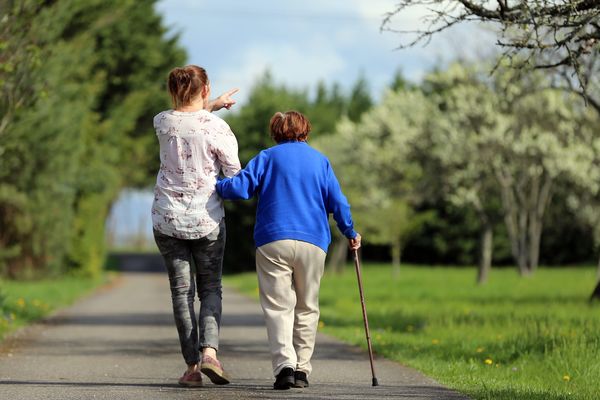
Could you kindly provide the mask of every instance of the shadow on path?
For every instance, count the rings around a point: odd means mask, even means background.
[[[123,272],[140,272],[161,273],[165,272],[164,262],[162,256],[158,253],[112,253],[108,255],[107,262],[109,269],[114,269]]]
[[[217,398],[250,399],[270,399],[299,398],[320,400],[343,399],[364,399],[365,394],[370,399],[462,399],[462,397],[448,397],[448,391],[444,389],[434,390],[427,386],[404,386],[401,391],[389,391],[393,387],[383,385],[375,388],[360,388],[355,386],[327,385],[319,385],[318,391],[310,388],[302,389],[294,389],[279,392],[251,381],[234,383],[226,386],[215,386],[207,383],[204,387],[190,388],[183,388],[179,385],[166,382],[162,383],[106,382],[32,381],[21,380],[23,381],[0,381],[0,385],[20,385],[24,386],[78,388],[99,388],[107,390],[116,389],[139,388],[156,390],[160,389],[182,394],[193,392],[197,393],[196,396],[203,394],[200,398],[207,398],[203,395],[209,395],[209,399]]]

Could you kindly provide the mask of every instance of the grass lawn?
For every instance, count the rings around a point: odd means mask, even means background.
[[[108,278],[106,277],[94,279],[75,277],[66,277],[58,279],[34,281],[12,281],[0,279],[0,341],[7,334],[24,325],[47,316],[56,309],[70,304],[83,295],[89,293],[93,289],[106,282]]]
[[[567,269],[541,269],[531,278],[520,278],[514,269],[492,270],[489,283],[480,287],[475,284],[475,269],[404,266],[398,278],[393,278],[390,265],[366,264],[363,268],[363,281],[372,340],[375,352],[419,370],[448,386],[456,389],[475,399],[513,400],[518,399],[600,399],[600,304],[591,307],[587,301],[595,284],[595,270],[591,268]],[[320,301],[321,313],[320,330],[366,348],[358,290],[354,270],[349,268],[341,275],[325,275],[322,282]],[[258,294],[255,273],[226,277],[226,282],[254,296]]]

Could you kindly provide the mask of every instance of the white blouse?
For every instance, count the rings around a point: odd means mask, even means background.
[[[189,112],[169,110],[160,113],[154,117],[154,125],[160,146],[160,167],[154,192],[152,211],[153,228],[163,234],[182,239],[196,239],[206,236],[217,227],[224,215],[223,202],[216,192],[215,186],[220,170],[227,177],[234,176],[241,168],[238,156],[238,147],[236,139],[228,124],[219,117],[204,110]]]

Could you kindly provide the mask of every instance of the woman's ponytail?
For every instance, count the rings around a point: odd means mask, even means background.
[[[177,108],[188,105],[194,101],[201,92],[204,86],[208,84],[208,78],[205,70],[201,67],[194,65],[189,65],[184,67],[177,67],[171,70],[168,77],[168,89],[172,99],[173,107]]]

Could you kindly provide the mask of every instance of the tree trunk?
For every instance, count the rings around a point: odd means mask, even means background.
[[[596,300],[600,301],[600,254],[599,257],[597,267],[597,284],[591,296],[590,297],[590,302]]]
[[[391,251],[392,255],[392,271],[393,277],[397,278],[398,277],[400,272],[401,254],[402,247],[401,246],[401,241],[397,239],[392,245]]]
[[[499,182],[505,222],[511,246],[512,254],[517,264],[521,276],[529,276],[537,269],[539,262],[539,255],[544,213],[551,199],[552,179],[545,171],[538,175],[529,176],[523,175],[516,180],[509,171],[500,167],[495,172]]]
[[[516,223],[517,218],[515,214],[514,210],[507,210],[508,207],[505,204],[505,215],[504,217],[511,246],[511,252],[514,259],[517,265],[520,275],[525,276],[527,272],[526,260],[521,249],[521,241],[519,235],[519,230]]]
[[[518,199],[513,188],[514,180],[510,173],[501,169],[496,169],[496,176],[500,184],[500,190],[505,223],[511,247],[511,253],[516,263],[521,276],[526,276],[528,273],[526,258],[523,253],[523,240],[521,226],[523,222],[522,216],[519,209]]]
[[[331,251],[328,252],[329,260],[328,258],[327,266],[328,270],[336,274],[342,273],[347,260],[348,248],[348,241],[343,237],[336,237],[334,240]]]
[[[529,232],[529,247],[528,251],[529,255],[529,269],[531,273],[536,272],[539,262],[539,256],[541,240],[542,228],[542,221],[536,217],[532,216],[530,221]]]
[[[541,188],[539,184],[539,179],[535,179],[532,187],[529,223],[529,268],[531,273],[536,272],[539,262],[539,257],[544,214],[551,201],[552,195],[551,191],[552,185],[552,179],[548,174],[544,173]]]
[[[531,273],[531,267],[530,269],[528,246],[529,248],[528,221],[528,213],[526,209],[522,205],[518,212],[519,216],[519,220],[518,237],[519,242],[518,246],[519,250],[519,256],[518,261],[520,270],[522,276],[529,276]]]
[[[600,282],[599,280],[589,300],[591,302],[596,301],[600,301]]]
[[[480,245],[480,251],[479,264],[477,278],[477,283],[481,285],[487,282],[491,268],[492,254],[493,246],[492,248],[493,240],[493,230],[491,224],[485,223],[481,234]]]

